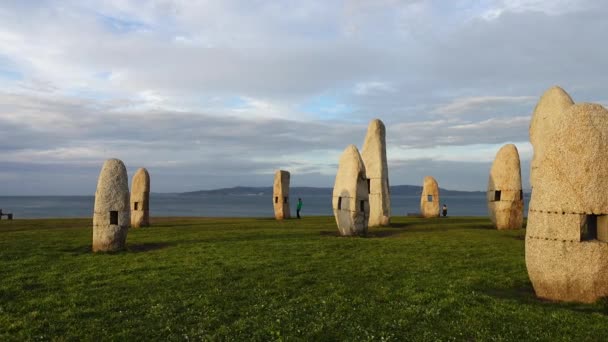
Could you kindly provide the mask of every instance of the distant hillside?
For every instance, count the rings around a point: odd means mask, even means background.
[[[182,196],[199,196],[220,195],[224,196],[235,195],[247,195],[270,196],[272,195],[272,187],[252,187],[236,186],[238,187],[216,189],[212,190],[203,190],[181,193]],[[333,188],[305,187],[291,187],[290,192],[296,196],[319,195],[324,195],[331,196]],[[391,186],[391,194],[396,195],[420,195],[422,188],[421,186],[405,185],[399,185],[395,186]],[[442,189],[440,187],[440,194],[445,195],[473,195],[485,193],[481,191],[461,191]]]

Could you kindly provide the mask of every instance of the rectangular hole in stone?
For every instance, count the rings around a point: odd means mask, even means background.
[[[137,212],[138,208],[138,202],[134,202],[134,210],[136,210]]]
[[[520,200],[523,200],[524,199],[523,190],[520,190],[519,192],[520,196]]]
[[[586,215],[586,217],[585,222],[582,228],[581,235],[581,241],[596,240],[597,240],[598,226],[598,216],[596,215]]]
[[[110,224],[113,225],[118,225],[118,211],[110,211]]]
[[[338,208],[336,209],[340,210],[341,208],[342,197],[339,197],[338,200]]]
[[[278,196],[275,196],[275,203],[278,203]]]
[[[282,203],[287,204],[288,202],[288,197],[284,197],[284,202]]]
[[[366,201],[362,200],[360,202],[360,211],[363,212],[365,211],[365,202]]]
[[[501,199],[501,191],[499,190],[495,190],[494,195],[494,201],[500,201]]]
[[[368,195],[369,194],[371,193],[371,181],[368,177],[367,182]]]
[[[433,202],[433,195],[427,195],[427,201],[429,202]]]

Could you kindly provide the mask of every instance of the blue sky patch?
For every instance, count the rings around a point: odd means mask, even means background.
[[[0,78],[11,80],[23,80],[23,75],[18,69],[16,65],[8,58],[6,56],[0,55]]]
[[[326,120],[341,119],[354,111],[353,107],[343,101],[341,101],[339,97],[335,95],[320,95],[305,102],[296,109],[311,114],[320,119]]]
[[[149,26],[141,22],[114,17],[98,13],[97,16],[98,19],[101,24],[110,31],[114,33],[121,34],[147,29]]]
[[[232,96],[225,100],[224,104],[229,108],[234,109],[243,108],[247,106],[248,102],[244,99],[242,97],[236,96]]]

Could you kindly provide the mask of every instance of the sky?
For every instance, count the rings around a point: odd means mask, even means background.
[[[434,175],[442,188],[461,190],[485,190],[493,157],[502,145],[513,142],[520,151],[524,188],[529,187],[529,165],[533,150],[528,141],[529,118],[541,94],[553,85],[561,85],[576,101],[608,104],[606,88],[608,3],[601,1],[571,0],[467,0],[274,1],[116,0],[98,1],[76,0],[11,0],[0,3],[0,195],[94,195],[98,174],[105,159],[119,158],[126,164],[130,177],[140,166],[149,169],[153,192],[176,192],[236,186],[271,186],[275,169],[290,170],[292,186],[333,186],[340,154],[351,143],[361,148],[369,121],[379,117],[386,125],[390,184],[421,184],[424,176]]]

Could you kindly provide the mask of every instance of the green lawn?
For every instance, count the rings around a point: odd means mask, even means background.
[[[340,238],[332,217],[307,217],[302,220],[176,218],[153,220],[154,227],[129,231],[128,251],[115,254],[91,254],[91,219],[73,219],[0,221],[0,340],[235,340],[310,340],[314,341],[335,340],[537,340],[556,341],[608,340],[608,306],[603,302],[592,305],[554,303],[536,299],[527,276],[524,259],[524,231],[498,231],[490,229],[489,220],[482,218],[455,218],[441,219],[395,218],[391,228],[371,229],[368,238]]]

